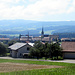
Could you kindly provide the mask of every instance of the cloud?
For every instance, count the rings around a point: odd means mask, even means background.
[[[38,0],[29,0],[31,2],[36,1]]]
[[[42,0],[29,0],[29,2],[35,2],[40,1]]]
[[[3,0],[1,1],[0,2],[0,19],[25,19],[36,20],[40,20],[47,16],[53,15],[57,15],[65,13],[65,14],[69,13],[67,14],[74,12],[75,12],[74,9],[75,11],[75,0],[71,1],[72,0],[28,0],[31,2],[37,1],[34,3],[30,4],[29,3],[26,7],[25,4],[21,5],[23,4],[19,5],[20,3],[21,2],[25,2],[26,4],[26,0]],[[16,3],[16,7],[15,5]]]
[[[25,12],[29,13],[31,15],[36,16],[36,15],[40,16],[53,15],[58,14],[67,13],[67,9],[69,12],[68,8],[69,10],[70,0],[42,0],[40,1],[39,1],[34,4],[32,4],[26,7],[28,8],[24,9],[27,10]]]
[[[70,6],[67,11],[66,13],[70,13],[75,12],[75,0],[72,0]]]
[[[0,0],[0,3],[6,3],[4,4],[9,3],[16,3],[20,1],[21,0]]]
[[[73,0],[72,5],[75,6],[75,0]]]
[[[67,13],[75,12],[73,11],[75,10],[74,7],[70,7],[67,11]]]

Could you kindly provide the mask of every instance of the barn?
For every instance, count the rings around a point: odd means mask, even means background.
[[[69,41],[66,41],[62,42],[61,46],[63,49],[63,50],[62,53],[63,51],[63,56],[64,58],[75,59],[75,42]]]

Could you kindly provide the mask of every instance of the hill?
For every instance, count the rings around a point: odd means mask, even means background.
[[[74,33],[75,31],[75,21],[38,21],[26,20],[22,20],[18,19],[20,20],[0,20],[0,34],[27,34],[28,32],[29,31],[31,35],[37,35],[35,34],[39,35],[41,31],[42,27],[43,27],[46,34],[51,34],[60,32],[61,33],[69,32],[72,33],[70,32]]]

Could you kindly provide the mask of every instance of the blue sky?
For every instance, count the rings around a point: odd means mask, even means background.
[[[45,21],[75,21],[75,0],[0,0],[0,20],[8,20],[12,19],[10,20],[19,19],[30,20]]]

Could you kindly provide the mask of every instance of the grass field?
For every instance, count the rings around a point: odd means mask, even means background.
[[[41,61],[37,61],[23,60],[13,60],[9,59],[11,60],[7,59],[0,59],[0,63],[1,65],[0,66],[1,70],[0,71],[2,70],[2,66],[4,69],[4,67],[9,70],[11,71],[6,72],[2,73],[4,72],[1,72],[0,75],[75,75],[75,64],[68,63],[56,62]],[[13,64],[14,64],[13,69],[16,68],[17,69],[15,70],[13,72],[13,70],[9,68],[11,68]],[[62,67],[56,67],[50,68],[53,66],[64,66]],[[39,66],[43,67],[45,68],[38,68]],[[19,70],[18,71],[17,68],[19,69],[21,68],[21,70]],[[18,66],[16,67],[16,64],[18,64]],[[24,66],[27,64],[29,66]],[[33,68],[31,69],[27,69],[29,67],[29,68]],[[11,63],[12,65],[10,65]],[[19,65],[20,63],[20,67]],[[25,69],[23,68],[27,68]],[[7,65],[4,65],[5,64]]]

